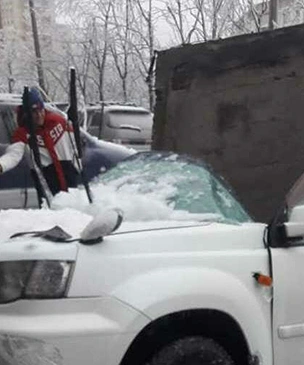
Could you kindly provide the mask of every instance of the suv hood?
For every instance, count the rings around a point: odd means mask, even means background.
[[[29,234],[10,239],[12,235],[22,232],[36,232],[51,229],[52,227],[59,226],[74,238],[79,236],[82,229],[90,221],[91,217],[86,214],[70,209],[64,209],[60,211],[54,211],[46,209],[36,210],[0,210],[0,219],[1,223],[0,238],[0,260],[37,260],[42,259],[57,260],[75,260],[78,249],[78,243],[73,242],[69,243],[55,243]]]
[[[199,222],[194,220],[190,221],[168,220],[160,221],[154,220],[156,221],[149,221],[127,222],[123,222],[120,227],[114,234],[137,232],[149,230],[154,230],[167,229],[183,227],[192,227],[196,226],[209,225],[213,223],[209,222]]]
[[[76,259],[78,248],[78,244],[73,242],[74,243],[54,243],[40,238],[26,237],[20,237],[15,239],[9,240],[0,244],[0,255],[1,261],[36,260],[52,260],[75,261]]]
[[[122,251],[130,253],[152,251],[161,253],[164,249],[164,242],[175,252],[181,250],[191,251],[191,242],[198,241],[200,250],[220,250],[231,249],[260,248],[264,245],[262,239],[266,225],[261,223],[226,224],[214,222],[176,221],[152,221],[150,222],[131,222],[123,223],[119,229],[110,235],[104,238],[104,244],[110,244],[112,248],[113,252],[118,252]],[[151,241],[151,248],[147,241]]]

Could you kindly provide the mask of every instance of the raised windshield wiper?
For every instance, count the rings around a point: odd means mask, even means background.
[[[124,125],[120,125],[119,128],[119,129],[123,129],[134,130],[140,132],[141,132],[141,128],[140,127],[131,125],[123,124]]]

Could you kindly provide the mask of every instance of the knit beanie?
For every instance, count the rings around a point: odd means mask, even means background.
[[[42,97],[39,91],[35,88],[30,88],[28,92],[29,106],[33,109],[43,109],[44,107],[44,102]],[[25,96],[23,93],[22,99],[22,103],[23,107],[25,107],[25,103],[24,96]]]

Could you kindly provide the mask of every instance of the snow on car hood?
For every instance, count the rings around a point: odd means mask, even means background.
[[[77,243],[58,243],[50,242],[41,238],[32,237],[28,236],[27,237],[23,237],[15,238],[7,241],[0,244],[0,253],[1,261],[28,260],[46,260],[44,259],[52,260],[75,261],[77,255],[78,247]]]
[[[8,240],[10,236],[18,232],[44,230],[49,229],[57,225],[59,226],[74,237],[79,237],[80,233],[87,224],[91,221],[92,217],[89,215],[79,211],[67,208],[67,209],[58,210],[56,211],[48,209],[34,210],[17,210],[13,209],[9,210],[0,210],[0,243]]]
[[[123,221],[119,229],[104,239],[105,243],[110,243],[113,250],[132,252],[136,252],[147,249],[149,239],[155,251],[160,251],[164,249],[163,241],[172,240],[173,236],[174,245],[170,247],[176,251],[181,246],[181,250],[186,249],[185,242],[189,245],[188,238],[190,233],[192,242],[201,242],[204,233],[204,249],[234,248],[247,246],[259,248],[262,243],[262,236],[265,225],[254,223],[245,223],[238,225],[218,223],[215,217],[205,214],[192,215],[192,217],[182,214],[177,214],[174,219],[170,219],[143,221]],[[10,239],[11,235],[19,232],[28,231],[46,230],[58,225],[74,238],[79,238],[82,231],[93,219],[91,215],[69,208],[55,211],[47,209],[37,210],[6,210],[0,211],[0,220],[1,224],[0,235],[0,254],[1,260],[37,260],[42,259],[75,260],[81,246],[78,242],[68,243],[57,243],[49,242],[44,239],[30,236],[26,236]],[[161,230],[163,239],[157,240],[153,238],[157,230]],[[182,230],[178,229],[171,231],[172,228],[187,228]],[[145,244],[141,244],[143,236]],[[226,238],[228,233],[231,239]],[[146,233],[151,230],[151,234]]]
[[[117,233],[149,230],[200,225],[208,225],[212,222],[219,222],[221,217],[216,214],[191,214],[185,211],[177,211],[168,206],[160,199],[153,199],[143,196],[128,194],[119,196],[106,187],[96,191],[94,204],[88,204],[86,194],[79,189],[70,189],[70,193],[61,193],[53,199],[54,209],[45,208],[40,210],[0,210],[0,249],[8,259],[19,251],[25,256],[33,259],[33,252],[39,256],[52,255],[56,254],[71,257],[75,254],[77,243],[71,244],[62,244],[47,242],[40,238],[34,238],[30,236],[25,236],[18,238],[10,239],[11,235],[21,232],[48,230],[55,226],[59,226],[74,238],[78,238],[89,222],[104,209],[109,209],[119,205],[123,212],[124,217],[123,222]]]
[[[7,253],[17,250],[17,246],[24,245],[23,249],[31,252],[29,244],[32,245],[36,242],[44,241],[44,245],[40,247],[40,251],[47,250],[52,250],[52,247],[60,246],[60,244],[49,243],[45,243],[45,240],[34,238],[30,235],[23,236],[18,238],[10,239],[13,234],[24,232],[33,232],[51,229],[55,226],[59,226],[74,238],[78,238],[85,227],[92,221],[94,214],[91,215],[72,208],[64,208],[66,209],[54,210],[47,209],[37,210],[0,210],[0,220],[1,224],[0,235],[0,243],[5,244]],[[117,232],[139,231],[150,229],[157,229],[196,225],[204,223],[209,224],[207,221],[217,220],[217,216],[212,214],[189,214],[185,212],[176,212],[172,216],[167,216],[166,220],[162,213],[159,218],[157,214],[153,216],[153,211],[148,213],[148,217],[155,218],[150,220],[146,220],[143,214],[141,218],[144,220],[138,220],[134,219],[130,221],[124,220],[121,226]],[[73,245],[69,245],[61,244],[61,250],[63,251],[62,247],[66,246],[68,252]],[[97,213],[103,210],[95,207]]]
[[[71,209],[64,209],[60,211],[53,211],[46,208],[41,210],[4,210],[0,211],[0,257],[2,261],[19,259],[26,260],[36,260],[48,258],[48,259],[75,260],[77,253],[78,247],[77,243],[57,243],[49,242],[41,238],[36,238],[29,235],[10,239],[11,235],[21,232],[30,232],[50,229],[57,225],[61,227],[73,237],[79,237],[81,231],[92,218],[88,215]]]
[[[10,240],[10,236],[19,232],[52,229],[55,225],[59,226],[74,238],[78,238],[89,222],[103,210],[118,208],[123,212],[123,222],[117,233],[137,231],[145,231],[151,229],[159,229],[200,225],[209,225],[214,222],[222,222],[222,216],[218,214],[204,213],[190,213],[186,211],[176,210],[167,202],[167,198],[172,192],[172,186],[167,184],[149,194],[145,193],[140,194],[134,190],[118,191],[115,186],[107,186],[97,182],[91,185],[94,200],[94,204],[89,204],[87,197],[83,188],[71,189],[67,192],[62,192],[55,196],[52,202],[52,209],[45,208],[40,210],[0,210],[0,247],[6,245],[7,256],[14,250],[18,251],[17,245],[22,246],[21,250],[25,255],[30,254],[33,245],[39,245],[34,249],[37,255],[44,255],[48,249],[54,256],[54,252],[73,256],[76,251],[77,243],[71,244],[46,243],[46,240],[27,237]]]

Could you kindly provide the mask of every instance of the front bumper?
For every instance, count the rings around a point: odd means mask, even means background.
[[[40,359],[37,365],[51,364],[56,365],[98,365],[102,364],[111,365],[118,365],[128,347],[139,331],[149,323],[150,319],[115,298],[103,297],[104,298],[41,300],[24,300],[0,306],[0,348],[3,365],[16,365],[20,363],[28,365],[36,365],[36,358]]]

